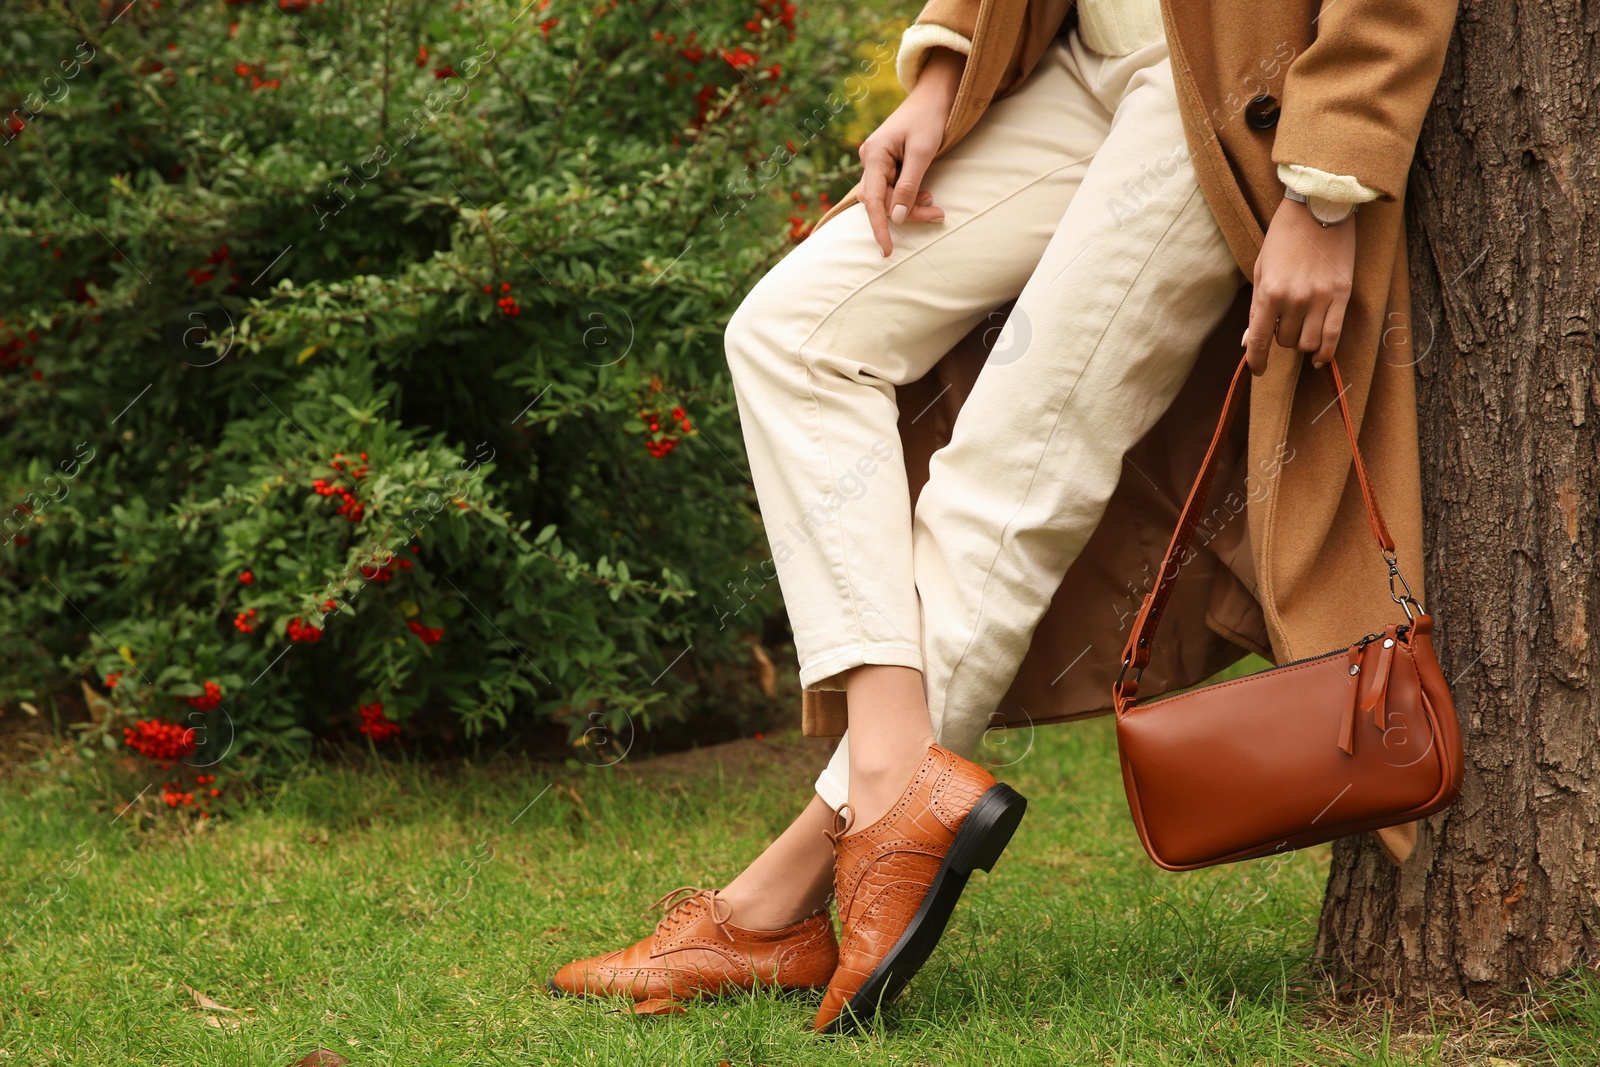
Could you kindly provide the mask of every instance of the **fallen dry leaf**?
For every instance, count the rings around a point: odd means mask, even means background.
[[[772,698],[776,693],[776,670],[771,658],[760,644],[752,641],[751,647],[757,666],[758,685],[765,696]]]
[[[346,1059],[338,1054],[327,1049],[317,1048],[293,1064],[289,1067],[341,1067],[349,1063]]]
[[[189,992],[195,1003],[191,1010],[208,1013],[203,1016],[205,1025],[215,1028],[235,1031],[239,1029],[245,1020],[235,1017],[240,1014],[237,1010],[221,1004],[185,983],[182,987]],[[225,1013],[223,1017],[211,1013]]]
[[[223,1005],[184,983],[183,988],[191,994],[197,1007],[205,1010],[226,1012],[233,1014],[238,1014],[236,1010]]]
[[[84,702],[94,724],[99,725],[106,721],[113,712],[113,706],[108,699],[90,687],[87,681],[82,681],[81,685]]]

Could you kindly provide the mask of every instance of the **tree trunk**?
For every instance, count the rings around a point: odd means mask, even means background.
[[[1440,655],[1463,725],[1467,776],[1460,801],[1422,826],[1416,852],[1402,868],[1389,864],[1368,834],[1336,844],[1316,952],[1336,976],[1408,1001],[1454,994],[1482,1000],[1600,962],[1600,642],[1592,636],[1600,585],[1595,559],[1600,539],[1600,382],[1595,361],[1600,320],[1600,6],[1545,0],[1484,0],[1464,7],[1411,174],[1408,231],[1427,541],[1428,610],[1438,618]]]

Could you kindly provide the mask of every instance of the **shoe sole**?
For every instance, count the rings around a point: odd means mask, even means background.
[[[777,986],[768,984],[751,989],[733,988],[721,993],[703,993],[677,1001],[684,1005],[730,1000],[742,996],[765,992],[782,999],[802,999],[816,995],[825,991],[826,986]],[[579,1000],[608,1000],[625,1001],[631,999],[627,993],[585,993],[566,990],[557,985],[552,978],[547,980],[546,988],[554,996]]]
[[[910,925],[836,1019],[820,1031],[824,1034],[847,1033],[869,1022],[877,1010],[891,1001],[929,958],[940,939],[973,869],[989,872],[1010,841],[1026,810],[1027,799],[1005,784],[996,784],[986,791],[966,817]]]

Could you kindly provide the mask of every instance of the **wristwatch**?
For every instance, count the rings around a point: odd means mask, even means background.
[[[1308,197],[1286,186],[1284,197],[1304,204],[1311,215],[1323,227],[1340,223],[1355,213],[1357,205],[1351,203],[1335,201],[1315,196]]]

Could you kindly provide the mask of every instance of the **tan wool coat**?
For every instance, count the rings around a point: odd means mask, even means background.
[[[1420,482],[1403,203],[1413,150],[1441,71],[1457,0],[1162,0],[1162,14],[1188,143],[1199,184],[1245,277],[1252,277],[1267,225],[1284,192],[1275,165],[1286,162],[1353,177],[1381,196],[1359,208],[1353,289],[1336,355],[1366,462],[1410,588],[1423,602]],[[1313,371],[1304,355],[1273,345],[1267,371],[1251,385],[1248,423],[1238,420],[1189,563],[1177,583],[1140,684],[1141,699],[1198,683],[1252,650],[1278,664],[1335,649],[1397,617],[1385,565],[1368,526],[1328,370]],[[1252,288],[1245,286],[1203,347],[1195,368],[1170,410],[1133,449],[1100,526],[1059,586],[995,721],[1009,725],[1052,723],[1107,713],[1128,629],[1153,581],[1219,414],[1226,385],[1239,360]],[[973,42],[938,154],[948,151],[979,121],[989,103],[1017,89],[1074,12],[1071,0],[930,0],[916,21],[948,27]],[[918,382],[901,390],[900,410],[938,415],[900,424],[913,494],[926,481],[928,456],[943,443],[986,357],[982,323]],[[805,733],[833,737],[845,729],[843,692],[803,694]],[[854,190],[818,221],[823,224],[857,200]]]

